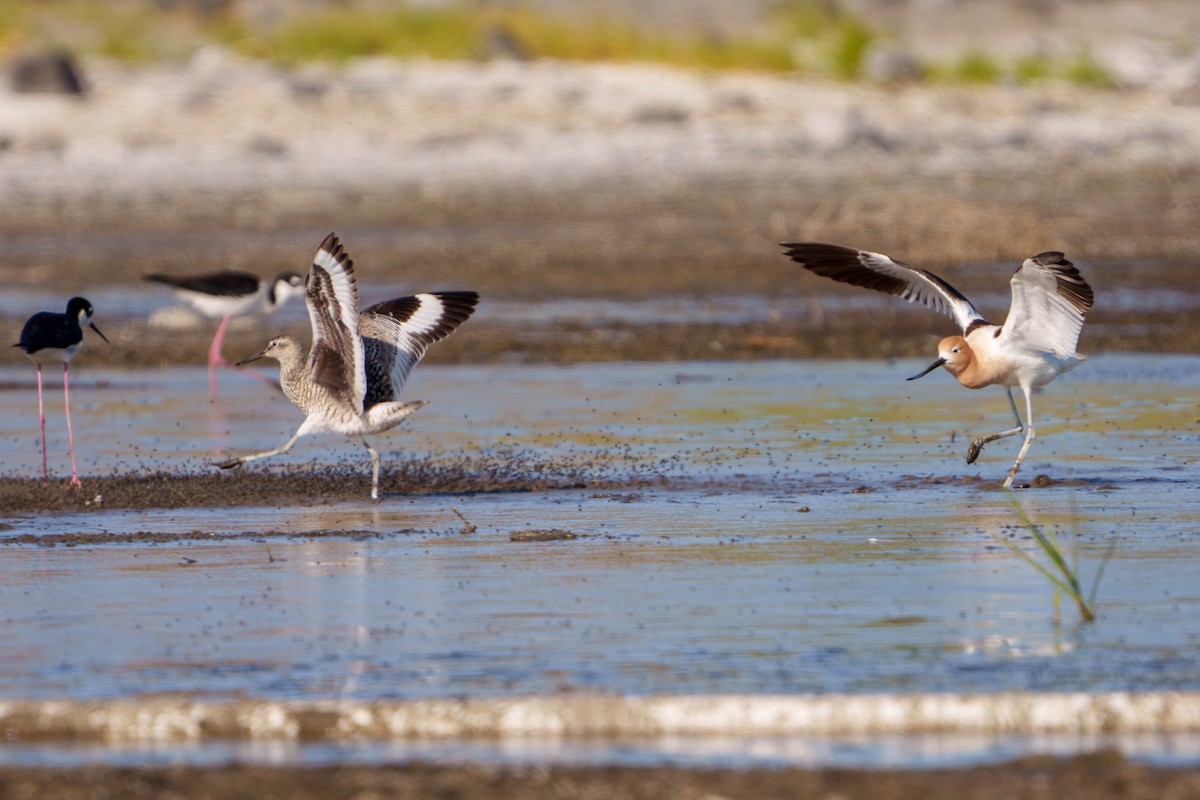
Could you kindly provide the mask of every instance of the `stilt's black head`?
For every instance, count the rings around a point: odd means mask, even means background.
[[[77,296],[72,298],[68,303],[66,312],[68,316],[77,320],[81,325],[85,324],[98,334],[107,344],[109,341],[105,335],[91,321],[94,311],[92,304],[85,298]]]

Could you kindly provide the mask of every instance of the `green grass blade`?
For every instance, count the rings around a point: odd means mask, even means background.
[[[1094,604],[1095,599],[1101,579],[1111,558],[1115,551],[1117,544],[1117,540],[1115,535],[1110,542],[1098,568],[1097,573],[1093,581],[1090,589],[1088,598],[1089,604]]]
[[[992,536],[1029,564],[1063,592],[1069,595],[1073,595],[1070,587],[1066,584],[1057,576],[1022,549],[1015,543],[994,532]]]

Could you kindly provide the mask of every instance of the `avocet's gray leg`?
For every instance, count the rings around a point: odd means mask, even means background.
[[[1022,388],[1026,398],[1027,412],[1027,429],[1025,439],[1016,459],[1003,484],[1003,488],[1010,488],[1017,472],[1029,448],[1035,437],[1035,431],[1032,421],[1032,388],[1024,386]]]
[[[984,446],[996,440],[1019,434],[1025,431],[1025,427],[1017,410],[1010,388],[1007,388],[1007,395],[1016,421],[1017,427],[998,433],[978,437],[971,444],[967,452],[966,464],[972,464],[978,458]]]

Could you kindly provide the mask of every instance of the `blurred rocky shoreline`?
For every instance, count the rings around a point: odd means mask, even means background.
[[[714,203],[734,204],[744,221],[783,235],[831,203],[868,205],[899,194],[914,215],[941,218],[944,208],[926,212],[906,194],[916,191],[973,203],[996,203],[981,216],[1007,227],[1024,210],[1043,220],[1068,216],[1083,229],[1118,224],[1148,207],[1154,242],[1184,234],[1187,244],[1164,242],[1156,250],[1191,253],[1191,235],[1173,227],[1183,202],[1195,207],[1189,177],[1200,161],[1200,6],[1163,0],[843,0],[829,3],[879,32],[864,56],[861,81],[843,82],[793,75],[689,71],[654,65],[523,60],[506,51],[476,62],[361,58],[342,65],[315,61],[288,69],[209,44],[182,60],[128,64],[89,57],[39,60],[22,49],[7,56],[8,80],[0,94],[0,230],[8,234],[269,227],[341,219],[355,225],[553,218],[567,204],[601,211],[647,202],[661,206],[700,191]],[[699,30],[727,41],[761,28],[774,6],[762,0],[730,7],[710,0],[649,0],[645,3],[539,0],[539,9],[583,22],[604,12],[650,27]],[[973,55],[998,61],[1084,54],[1111,78],[1111,89],[1053,80],[1028,83],[914,80],[912,66]],[[172,4],[199,14],[228,13],[267,27],[289,12],[278,0],[200,0]],[[676,216],[685,227],[697,202],[679,201]]]
[[[1193,200],[1190,186],[1178,186],[1200,164],[1200,92],[1175,88],[1102,90],[1063,86],[969,86],[852,84],[748,74],[703,74],[655,66],[502,61],[479,63],[362,59],[341,67],[318,64],[287,70],[209,47],[184,64],[131,67],[110,62],[84,62],[88,91],[84,96],[0,92],[0,227],[5,233],[262,227],[338,217],[368,224],[507,216],[519,219],[518,199],[534,219],[567,203],[590,205],[621,204],[634,197],[668,197],[680,187],[712,187],[754,224],[766,223],[778,234],[815,212],[821,201],[921,189],[941,195],[1081,220],[1128,219],[1120,197],[1076,194],[1092,180],[1105,181],[1124,197]],[[1179,212],[1174,203],[1151,214],[1162,237],[1175,233],[1161,225]]]

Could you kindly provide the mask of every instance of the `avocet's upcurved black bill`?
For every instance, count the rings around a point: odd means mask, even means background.
[[[913,376],[905,379],[911,381],[920,378],[931,372],[939,367],[943,366],[946,362],[946,358],[939,358],[923,371]]]

